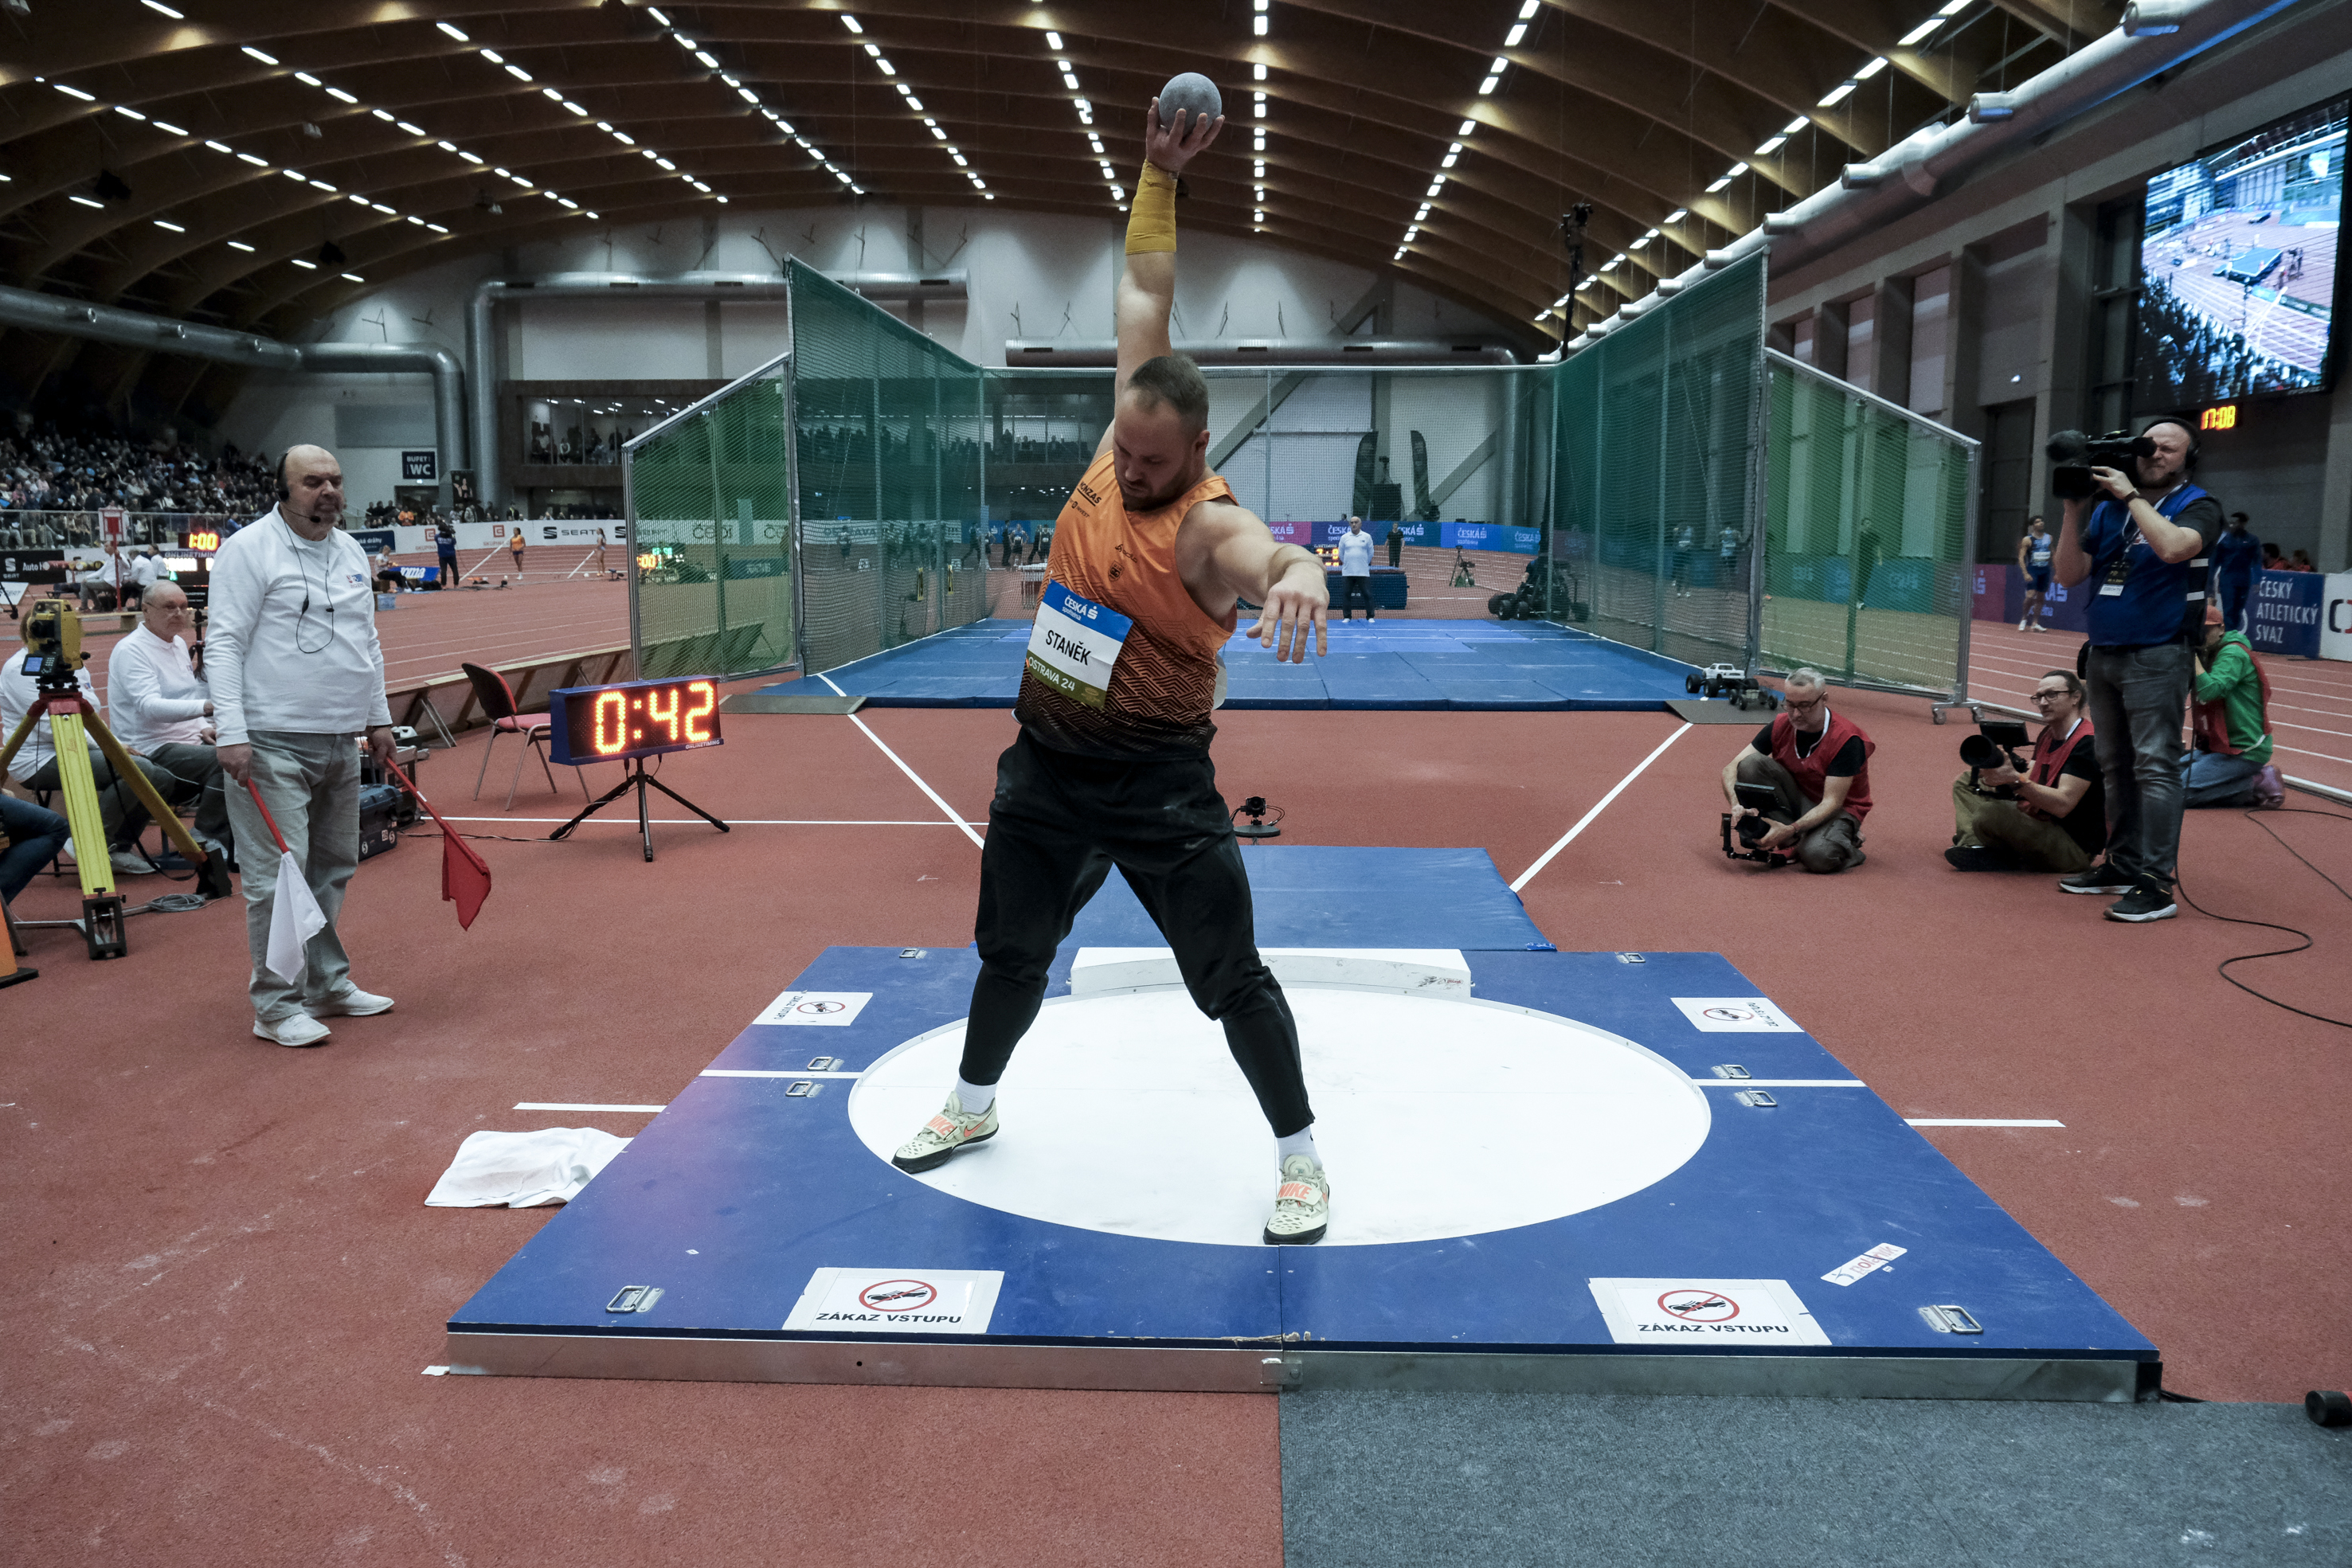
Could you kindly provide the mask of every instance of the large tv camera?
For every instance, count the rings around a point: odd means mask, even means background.
[[[1760,841],[1775,822],[1764,815],[1737,817],[1727,811],[1721,815],[1722,849],[1727,858],[1753,861],[1772,869],[1790,863],[1793,857],[1789,850],[1767,850]],[[1778,796],[1770,786],[1741,782],[1734,786],[1741,805],[1762,814],[1776,806]]]
[[[2106,466],[2137,479],[2134,460],[2155,455],[2157,448],[2151,440],[2119,430],[2094,437],[2075,429],[2055,432],[2045,444],[2045,454],[2054,465],[2051,477],[2054,493],[2063,499],[2089,499],[2101,493],[2091,471],[2094,466]]]
[[[1959,745],[1960,758],[1969,770],[1969,788],[1979,796],[2013,800],[2021,796],[2016,785],[1984,787],[1978,777],[1982,770],[2006,766],[2021,774],[2028,770],[2028,765],[2012,748],[2028,744],[2025,727],[2021,723],[2003,721],[1981,721],[1979,734],[1964,737]]]

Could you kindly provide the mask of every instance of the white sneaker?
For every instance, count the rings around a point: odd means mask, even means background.
[[[1283,1182],[1278,1189],[1274,1212],[1264,1231],[1264,1242],[1269,1245],[1307,1245],[1320,1241],[1328,1230],[1329,1186],[1323,1168],[1308,1155],[1296,1154],[1285,1160],[1282,1167]]]
[[[111,850],[109,856],[111,868],[118,876],[134,877],[153,874],[157,869],[142,856],[129,850]]]
[[[329,998],[311,1011],[314,1017],[362,1017],[378,1015],[392,1010],[394,1005],[394,999],[388,997],[368,993],[355,987]]]
[[[2018,625],[2018,630],[2021,632],[2026,632],[2030,629],[2028,621],[2021,620]]]
[[[316,1019],[305,1013],[299,1013],[274,1022],[257,1019],[251,1029],[256,1036],[285,1047],[297,1048],[316,1046],[330,1038],[331,1031]]]
[[[961,1112],[959,1096],[951,1090],[941,1113],[930,1119],[919,1133],[894,1154],[892,1163],[904,1171],[919,1175],[946,1162],[958,1149],[982,1143],[995,1135],[999,1128],[994,1100],[979,1114]]]

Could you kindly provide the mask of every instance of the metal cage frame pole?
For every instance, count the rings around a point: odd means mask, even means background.
[[[1982,443],[1874,393],[1864,391],[1778,350],[1766,347],[1763,357],[1768,369],[1775,366],[1803,379],[1824,384],[1859,411],[1873,409],[1896,416],[1903,422],[1963,451],[1968,466],[1963,519],[1971,538],[1980,499],[1979,483]],[[1961,606],[1957,658],[1950,691],[1896,682],[1851,678],[1832,683],[1853,689],[1878,691],[1893,695],[1928,697],[1934,705],[1930,716],[1941,723],[1940,714],[1956,706],[1975,708],[1984,705],[1966,698],[1969,610]]]
[[[1759,350],[1754,361],[1749,449],[1746,471],[1743,530],[1748,541],[1746,643],[1743,664],[1749,679],[1757,677],[1761,666],[1763,607],[1768,573],[1766,562],[1769,525],[1769,444],[1771,435],[1769,298],[1770,248],[1768,243],[1759,264],[1764,273],[1759,284]]]

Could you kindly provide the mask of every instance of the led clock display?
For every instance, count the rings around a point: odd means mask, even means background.
[[[558,763],[572,765],[631,758],[722,744],[716,680],[691,677],[633,682],[599,687],[559,689],[551,695],[551,757]]]

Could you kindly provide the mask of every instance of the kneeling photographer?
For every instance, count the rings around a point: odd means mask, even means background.
[[[2045,722],[2035,741],[2028,772],[2020,775],[2013,758],[1983,736],[1967,737],[1961,751],[1970,768],[1954,782],[1955,842],[1945,856],[1956,869],[1966,872],[2015,870],[2074,873],[2087,868],[2106,840],[2103,778],[2094,742],[2095,727],[2083,714],[2085,687],[2071,671],[2051,671],[2042,677],[2032,697]]]
[[[1861,822],[1872,806],[1867,761],[1875,746],[1853,722],[1830,713],[1823,676],[1807,667],[1791,673],[1785,681],[1783,711],[1764,727],[1722,771],[1723,789],[1744,843],[1767,855],[1790,855],[1811,873],[1832,873],[1863,864]],[[1771,789],[1773,803],[1759,810],[1741,800],[1741,785]],[[1744,820],[1753,816],[1770,824],[1758,836]]]

